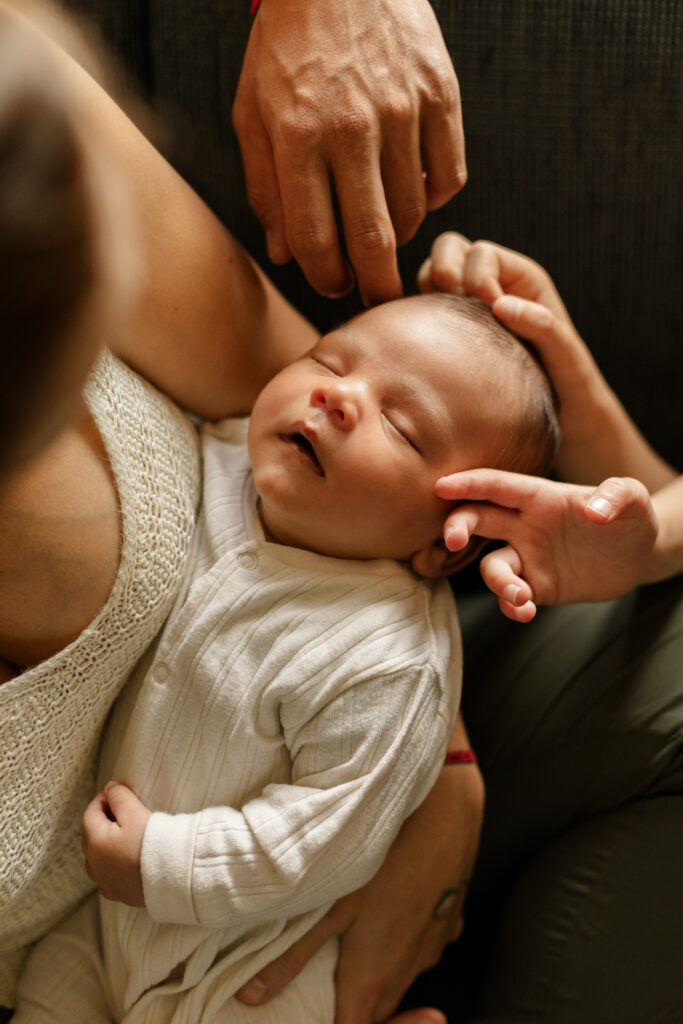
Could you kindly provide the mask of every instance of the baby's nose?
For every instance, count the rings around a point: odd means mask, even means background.
[[[313,390],[310,400],[313,407],[318,408],[326,412],[335,426],[346,432],[353,430],[359,421],[361,396],[359,388],[350,383],[337,381],[324,385],[320,385]]]

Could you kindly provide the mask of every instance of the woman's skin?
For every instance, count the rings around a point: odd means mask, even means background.
[[[100,277],[74,320],[58,373],[51,378],[57,389],[37,405],[42,411],[26,428],[28,454],[4,472],[0,497],[0,656],[5,663],[4,676],[49,657],[74,638],[93,618],[108,596],[118,566],[119,528],[116,496],[102,445],[79,392],[102,342],[185,408],[208,418],[247,413],[257,392],[276,370],[311,346],[319,334],[283,298],[185,182],[172,169],[97,83],[73,60],[26,21],[31,44],[64,84],[86,157],[99,220],[96,227],[101,255]],[[136,273],[123,271],[133,263]]]
[[[118,566],[120,525],[115,487],[100,438],[80,396],[83,380],[103,343],[184,406],[208,418],[248,412],[255,395],[276,370],[313,345],[318,333],[291,308],[212,214],[86,72],[34,27],[26,23],[30,44],[51,85],[58,79],[65,82],[98,202],[102,265],[97,288],[85,300],[70,336],[57,392],[44,396],[45,418],[26,425],[27,448],[2,477],[0,508],[0,681],[60,650],[91,621],[108,596]],[[390,956],[367,983],[388,1013],[404,986],[405,972],[419,973],[461,929],[465,888],[475,860],[483,812],[483,785],[476,765],[462,765],[444,774],[425,803],[406,824],[386,864],[392,879],[420,874],[420,888],[405,887],[405,904],[381,885],[374,903],[380,923],[389,918],[389,908],[412,926],[419,917],[420,929],[411,928],[411,941],[405,945],[398,975]],[[337,904],[349,934],[342,946],[339,975],[342,981],[358,953],[351,905]],[[431,915],[445,888],[457,890],[438,918]],[[459,720],[451,745],[467,746],[464,727]],[[128,276],[116,272],[132,265],[140,269]],[[62,425],[50,433],[56,417]]]

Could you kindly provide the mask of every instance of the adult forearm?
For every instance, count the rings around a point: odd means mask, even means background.
[[[631,477],[641,481],[651,493],[665,486],[677,477],[676,471],[656,453],[637,427],[620,401],[596,369],[592,375],[587,373],[582,387],[579,381],[576,391],[584,393],[582,415],[563,420],[563,443],[557,467],[560,479],[580,483],[598,483],[610,476]]]
[[[653,495],[652,500],[658,522],[658,533],[643,583],[657,582],[683,572],[683,476],[679,476],[666,486],[662,488]]]

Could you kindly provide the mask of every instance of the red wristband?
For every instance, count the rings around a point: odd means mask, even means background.
[[[259,7],[261,0],[251,0],[250,15],[254,15]]]
[[[477,757],[472,749],[459,749],[461,750],[447,751],[444,764],[447,765],[473,763],[477,763]]]

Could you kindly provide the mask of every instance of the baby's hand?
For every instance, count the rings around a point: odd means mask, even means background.
[[[117,782],[109,782],[103,791],[94,798],[84,813],[82,847],[85,858],[87,873],[97,886],[99,893],[107,899],[139,907],[145,906],[141,870],[141,854],[144,831],[151,813],[138,799],[128,786]]]

